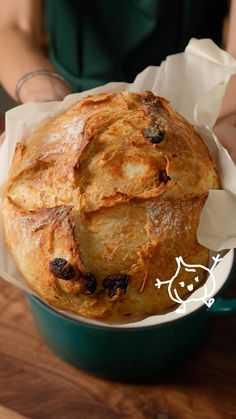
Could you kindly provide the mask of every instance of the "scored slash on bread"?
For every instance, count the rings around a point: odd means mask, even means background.
[[[43,298],[56,307],[74,312],[80,315],[112,322],[125,322],[141,319],[149,315],[164,313],[176,307],[168,294],[166,287],[155,288],[155,281],[157,277],[163,280],[170,278],[176,270],[175,256],[182,255],[187,262],[208,265],[208,250],[197,242],[196,233],[201,211],[210,189],[219,189],[219,180],[207,148],[191,124],[169,106],[168,101],[149,92],[141,94],[123,92],[88,96],[65,112],[50,119],[38,129],[23,143],[18,143],[9,174],[8,188],[3,210],[7,244],[21,273],[29,285]],[[66,280],[64,273],[58,274],[58,266],[75,274]],[[184,298],[191,294],[179,287],[178,293]],[[199,272],[199,286],[203,285],[206,278]]]

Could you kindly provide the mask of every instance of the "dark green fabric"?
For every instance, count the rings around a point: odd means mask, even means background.
[[[191,37],[202,38],[210,37],[219,45],[221,40],[222,22],[227,10],[227,1],[203,0],[46,0],[46,15],[51,47],[50,54],[51,58],[58,70],[71,84],[74,91],[85,90],[105,83],[109,81],[132,81],[137,74],[149,65],[159,65],[167,55],[183,51]]]

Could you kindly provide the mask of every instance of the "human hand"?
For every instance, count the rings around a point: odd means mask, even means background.
[[[217,124],[213,129],[214,132],[221,143],[227,150],[229,154],[236,165],[236,128],[233,124],[227,123],[222,123],[224,122]]]
[[[5,129],[4,115],[1,115],[0,118],[0,147],[3,142],[5,137],[4,127]]]
[[[0,133],[0,147],[4,141],[5,137],[5,133],[4,131],[1,135]]]
[[[62,100],[65,96],[71,93],[71,92],[67,84],[62,81],[58,79],[53,78],[49,76],[38,76],[37,78],[33,78],[28,80],[22,87],[20,96],[22,103],[31,102],[45,102]],[[0,123],[0,147],[4,141],[5,137],[5,132],[1,132],[4,127],[4,123],[1,123],[2,119],[1,118]]]
[[[45,102],[62,100],[63,98],[71,92],[67,84],[60,80],[49,76],[45,76],[38,75],[37,77],[33,77],[26,81],[21,88],[20,93],[20,98],[22,103],[31,102]]]

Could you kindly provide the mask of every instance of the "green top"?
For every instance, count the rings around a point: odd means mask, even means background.
[[[50,37],[50,57],[61,75],[65,77],[71,84],[74,92],[84,90],[112,81],[132,81],[139,72],[150,65],[158,65],[167,55],[183,51],[191,37],[202,38],[210,37],[219,45],[221,41],[222,25],[223,19],[227,11],[227,0],[202,0],[46,0],[47,24]]]

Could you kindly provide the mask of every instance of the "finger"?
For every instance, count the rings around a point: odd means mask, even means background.
[[[235,164],[236,164],[236,129],[233,125],[227,124],[220,124],[214,127],[214,131],[222,145],[226,148],[228,152]]]
[[[0,145],[4,142],[5,138],[5,132],[3,132],[0,136]]]

